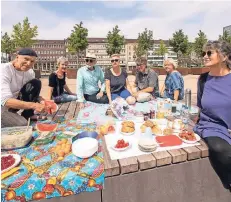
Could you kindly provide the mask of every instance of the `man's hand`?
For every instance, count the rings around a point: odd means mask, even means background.
[[[84,103],[82,102],[79,103],[79,108],[82,109],[85,107]]]
[[[48,112],[48,111],[50,108],[51,107],[44,105],[46,104],[34,103],[33,108],[35,111],[39,113]]]
[[[101,90],[96,96],[97,99],[99,99],[103,96],[103,92]]]

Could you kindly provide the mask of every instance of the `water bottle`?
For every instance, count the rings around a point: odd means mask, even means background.
[[[189,122],[190,117],[189,108],[187,106],[183,105],[181,111],[181,119],[182,121],[186,126]]]
[[[185,92],[185,105],[189,108],[187,109],[191,110],[191,89],[186,89]]]

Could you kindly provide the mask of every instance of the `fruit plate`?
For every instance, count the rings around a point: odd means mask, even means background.
[[[196,140],[192,141],[187,140],[183,138],[182,138],[178,135],[181,140],[185,143],[189,144],[193,144],[196,143],[201,140],[201,138],[198,134],[194,133],[194,134],[196,138]]]
[[[135,129],[133,132],[129,133],[124,132],[120,131],[121,134],[127,136],[133,135],[135,133]]]
[[[4,157],[11,156],[9,155],[13,156],[13,157],[15,160],[14,164],[13,164],[7,168],[3,170],[1,170],[1,174],[6,172],[10,170],[15,167],[20,163],[21,159],[20,155],[16,154],[2,154],[1,157],[1,164],[2,162],[2,158]]]
[[[131,142],[127,141],[125,141],[129,143],[130,144],[126,147],[120,148],[116,148],[115,145],[112,145],[111,148],[116,151],[124,151],[128,149],[132,146]]]

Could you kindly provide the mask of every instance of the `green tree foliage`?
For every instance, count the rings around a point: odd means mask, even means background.
[[[175,32],[174,34],[173,32],[173,38],[169,40],[169,45],[173,47],[173,51],[177,53],[177,56],[180,51],[183,55],[187,53],[188,47],[189,47],[188,36],[184,34],[184,33],[181,28],[180,30]]]
[[[221,40],[225,41],[229,43],[231,43],[231,35],[228,35],[230,34],[226,31],[224,31],[223,35],[219,35],[219,40]]]
[[[125,41],[124,36],[123,36],[119,34],[120,30],[117,24],[113,29],[113,30],[108,32],[107,36],[107,40],[106,49],[108,55],[110,56],[114,54],[120,54],[121,51],[125,43]]]
[[[1,41],[1,52],[8,54],[10,56],[15,50],[15,45],[13,41],[10,37],[6,31],[5,34],[2,36]],[[10,57],[8,58],[9,60],[10,62]]]
[[[168,50],[164,42],[161,40],[160,42],[160,46],[156,52],[157,54],[162,56],[162,59],[164,59],[165,52],[166,53],[168,53]]]
[[[198,37],[195,38],[194,49],[195,52],[198,57],[201,57],[202,55],[204,43],[205,45],[207,42],[207,38],[205,34],[205,33],[200,30],[199,29]]]
[[[72,53],[72,54],[76,54],[77,52],[77,69],[79,65],[79,56],[80,52],[84,51],[87,48],[88,44],[88,29],[83,27],[83,22],[80,22],[80,24],[76,24],[74,27],[74,28],[71,33],[71,34],[67,40],[68,42],[68,51]]]
[[[139,33],[137,41],[138,41],[138,44],[136,48],[135,46],[135,53],[137,57],[140,57],[144,55],[147,55],[147,51],[151,49],[152,49],[153,45],[153,31],[149,30],[146,27],[144,31],[145,32]]]
[[[33,40],[38,34],[38,27],[36,26],[31,26],[31,25],[27,16],[23,21],[23,23],[19,22],[18,24],[14,25],[13,24],[13,29],[12,38],[16,47],[21,47],[19,48],[26,47],[31,47],[35,40]]]

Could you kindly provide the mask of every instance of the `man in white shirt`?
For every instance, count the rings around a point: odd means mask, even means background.
[[[17,57],[12,62],[1,64],[1,127],[23,126],[27,125],[27,119],[30,118],[34,120],[38,119],[38,116],[34,115],[34,112],[42,113],[48,111],[48,107],[46,107],[43,101],[44,99],[39,96],[41,88],[41,81],[35,78],[34,72],[32,68],[36,60],[37,55],[35,51],[31,49],[27,48],[22,48],[18,53]],[[23,110],[21,116],[15,112]]]

